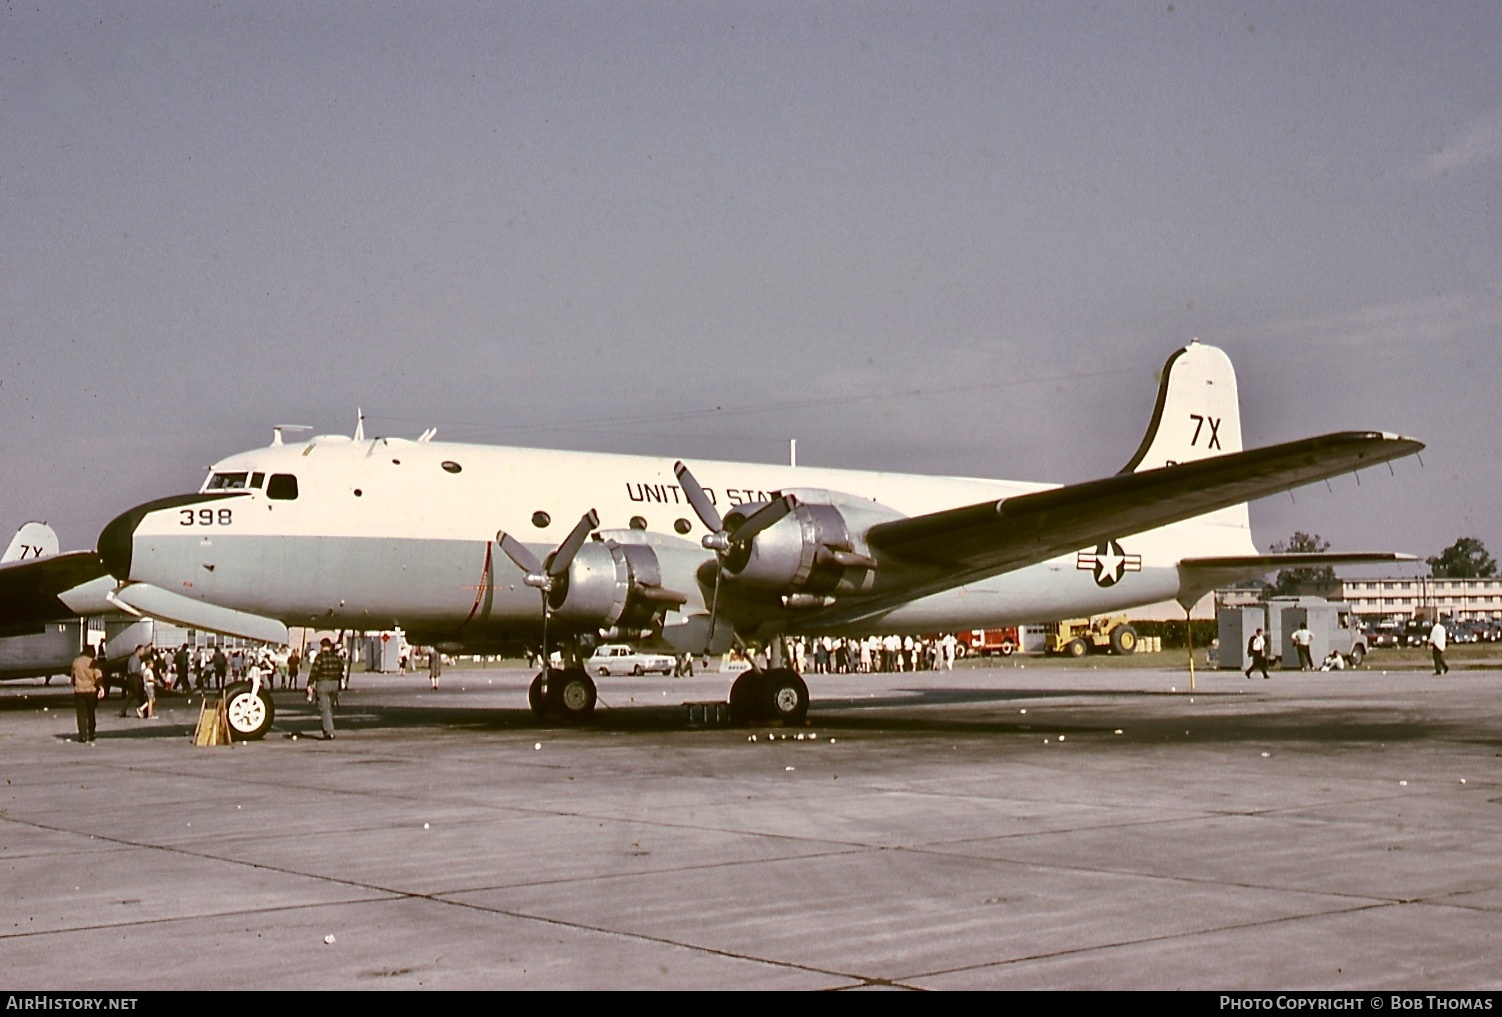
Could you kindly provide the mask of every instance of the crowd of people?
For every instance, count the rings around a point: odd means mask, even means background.
[[[120,718],[133,714],[140,719],[154,719],[158,694],[188,695],[195,691],[223,690],[227,685],[242,681],[258,681],[267,688],[297,689],[304,659],[296,647],[284,656],[273,654],[269,648],[244,648],[202,647],[194,649],[185,643],[170,651],[151,645],[137,645],[121,670],[114,672],[121,695]],[[71,670],[80,742],[94,742],[96,705],[108,697],[112,678],[103,646],[77,656]],[[307,680],[309,702],[319,702],[326,738],[333,738],[331,712],[341,687],[347,683],[348,668],[342,652],[325,638]]]
[[[795,640],[792,647],[795,668],[801,673],[833,673],[837,674],[952,670],[958,654],[958,641],[952,633],[934,637],[895,636],[850,638],[819,637],[809,640]]]

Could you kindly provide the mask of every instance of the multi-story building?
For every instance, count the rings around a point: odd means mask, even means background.
[[[1334,600],[1342,600],[1351,603],[1356,614],[1368,620],[1448,617],[1455,620],[1502,619],[1502,578],[1464,579],[1413,576],[1415,577],[1343,579],[1305,584],[1304,592]]]

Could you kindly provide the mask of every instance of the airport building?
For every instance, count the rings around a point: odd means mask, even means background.
[[[1458,621],[1502,619],[1502,578],[1440,578],[1424,576],[1391,578],[1336,579],[1330,582],[1305,583],[1305,592],[1331,600],[1349,602],[1358,616],[1369,620],[1447,617]]]

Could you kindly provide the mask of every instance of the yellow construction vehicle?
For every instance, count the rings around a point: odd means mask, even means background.
[[[1137,652],[1139,638],[1134,628],[1128,623],[1126,614],[1058,621],[1048,625],[1044,652],[1078,658],[1090,652],[1108,652],[1125,655]]]

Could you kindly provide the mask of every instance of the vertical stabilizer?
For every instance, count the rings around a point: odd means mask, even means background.
[[[1152,419],[1140,446],[1121,473],[1134,473],[1243,451],[1236,372],[1228,356],[1218,348],[1195,341],[1171,354],[1164,366]],[[1210,539],[1208,543],[1194,543],[1195,554],[1240,555],[1254,552],[1248,505],[1243,503],[1213,512],[1199,520],[1193,532]]]
[[[1195,341],[1171,354],[1164,366],[1154,414],[1140,447],[1120,473],[1135,473],[1243,450],[1236,377],[1230,360],[1222,350]]]
[[[31,520],[21,526],[2,557],[0,563],[39,558],[58,554],[60,547],[58,537],[48,524]]]

